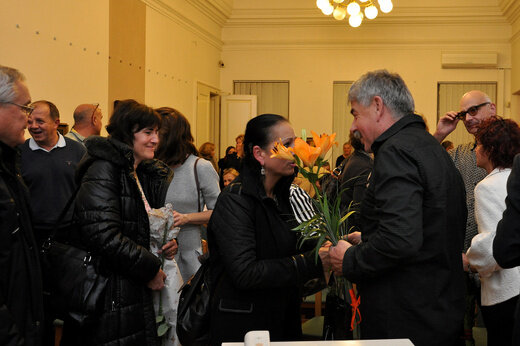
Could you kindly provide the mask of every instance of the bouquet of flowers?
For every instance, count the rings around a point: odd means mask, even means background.
[[[341,190],[332,201],[326,194],[321,192],[319,186],[319,180],[323,172],[322,167],[328,162],[325,158],[331,147],[336,144],[335,139],[336,134],[328,135],[324,134],[320,136],[311,130],[315,146],[309,145],[306,141],[306,134],[304,129],[301,137],[295,140],[294,148],[284,146],[280,141],[276,143],[271,156],[295,162],[304,178],[308,179],[315,191],[313,202],[315,213],[313,217],[302,223],[294,229],[302,234],[301,241],[302,243],[310,239],[317,239],[315,254],[317,260],[320,248],[328,241],[334,246],[338,244],[339,240],[344,239],[349,232],[347,219],[355,212],[348,208],[346,212],[342,212],[341,203]],[[336,277],[329,293],[340,297],[350,305],[352,309],[350,328],[355,339],[359,339],[359,324],[361,320],[359,309],[360,299],[357,295],[352,283],[343,277]]]

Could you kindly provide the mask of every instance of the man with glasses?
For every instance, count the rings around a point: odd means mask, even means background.
[[[75,109],[73,117],[74,117],[74,124],[70,132],[65,136],[83,144],[84,140],[88,137],[92,135],[100,135],[102,124],[102,113],[99,104],[81,104]]]
[[[484,169],[477,167],[475,150],[476,146],[475,140],[468,143],[459,145],[449,151],[449,153],[462,176],[465,185],[468,214],[463,252],[462,253],[464,271],[467,273],[466,278],[466,284],[467,302],[464,335],[468,345],[473,345],[472,330],[475,317],[475,302],[480,294],[480,290],[476,283],[480,280],[471,273],[465,253],[470,246],[472,238],[478,234],[478,230],[474,214],[474,188],[487,174]],[[450,111],[440,119],[434,137],[441,143],[457,126],[460,120],[463,122],[469,134],[475,135],[482,121],[492,116],[496,116],[496,106],[491,100],[489,96],[483,92],[478,90],[474,90],[468,92],[463,95],[460,101],[460,112]]]
[[[41,277],[38,254],[38,249],[33,234],[27,190],[18,168],[19,154],[17,147],[25,141],[24,134],[27,125],[27,117],[32,111],[30,105],[30,94],[24,81],[25,77],[15,69],[0,65],[0,345],[41,345],[41,326],[43,319],[43,303]]]

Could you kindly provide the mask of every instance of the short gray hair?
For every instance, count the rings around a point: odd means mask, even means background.
[[[24,81],[25,77],[22,73],[15,69],[10,67],[0,65],[0,102],[12,102],[16,98],[16,94],[14,88],[14,84],[18,81]]]
[[[403,79],[397,74],[391,73],[386,70],[375,70],[367,73],[360,77],[351,87],[349,91],[348,98],[349,102],[355,101],[368,108],[375,96],[380,96],[384,103],[391,111],[393,118],[398,119],[408,114],[414,113],[415,108],[413,98]]]

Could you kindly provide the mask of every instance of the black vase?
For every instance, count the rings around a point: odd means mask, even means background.
[[[323,337],[324,340],[353,340],[353,333],[350,329],[352,314],[352,307],[342,298],[333,293],[329,293],[326,298],[326,303],[324,316]]]

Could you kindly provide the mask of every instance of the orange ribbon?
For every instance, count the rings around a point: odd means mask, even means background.
[[[360,297],[356,297],[356,293],[355,295],[354,289],[351,288],[349,291],[351,299],[352,315],[350,329],[352,332],[356,323],[356,313],[359,317],[359,322],[358,320],[357,324],[360,324],[361,320],[361,315],[359,309],[360,301]]]

